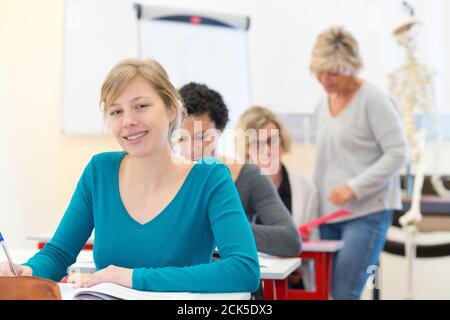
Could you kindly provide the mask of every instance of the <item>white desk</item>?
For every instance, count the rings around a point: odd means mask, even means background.
[[[289,275],[301,265],[301,258],[279,258],[278,262],[268,267],[261,267],[260,272],[261,279],[263,280],[267,279],[278,280],[286,279]]]
[[[287,289],[287,277],[295,270],[301,265],[301,258],[283,258],[279,257],[276,262],[267,267],[261,266],[260,272],[261,280],[263,280],[264,294],[265,300],[286,300],[288,292]]]
[[[302,248],[302,252],[336,252],[340,250],[344,247],[344,245],[343,241],[329,241],[325,240],[323,241],[308,241],[303,243]]]
[[[287,277],[301,265],[301,258],[283,258],[259,254],[268,262],[268,266],[261,266],[260,271],[260,276],[264,284],[264,293],[267,300],[287,299]],[[80,261],[81,259],[67,269],[69,273],[92,273],[96,271],[95,265],[93,261]]]
[[[269,256],[262,254],[261,256],[268,262],[268,266],[264,266],[261,262],[260,275],[262,281],[263,279],[264,287],[264,292],[266,300],[271,300],[286,299],[287,295],[287,277],[301,265],[301,258],[284,258]],[[95,272],[96,269],[93,260],[89,261],[77,261],[75,264],[68,268],[68,273],[90,273]]]
[[[189,295],[183,294],[181,298],[188,300],[190,299],[195,300],[250,300],[252,294],[248,292],[237,292],[235,293],[189,293]],[[19,264],[27,262],[27,261],[40,250],[34,249],[9,249],[11,257],[15,263]],[[95,267],[91,250],[82,250],[77,258],[76,263],[72,266],[91,266],[95,272]],[[72,288],[72,284],[63,283],[59,283],[63,300],[72,300],[74,294],[76,290]],[[0,254],[0,261],[7,260],[4,255]],[[164,297],[160,298],[164,300]]]

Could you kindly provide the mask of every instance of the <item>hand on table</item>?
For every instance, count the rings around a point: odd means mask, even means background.
[[[92,274],[82,277],[78,276],[78,286],[88,288],[100,283],[106,282],[113,283],[120,285],[125,287],[132,288],[132,269],[124,268],[112,265],[107,267]],[[76,275],[71,278],[69,277],[68,282],[77,282],[77,277]]]

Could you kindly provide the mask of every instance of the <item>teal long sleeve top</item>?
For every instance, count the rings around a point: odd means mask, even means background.
[[[73,263],[95,227],[94,259],[97,270],[113,265],[133,269],[132,282],[133,289],[151,291],[224,292],[255,292],[259,285],[260,273],[255,241],[230,173],[225,165],[212,158],[204,159],[193,166],[182,186],[170,203],[153,219],[142,225],[129,215],[121,199],[118,184],[118,171],[125,152],[111,152],[96,155],[91,159],[78,183],[70,203],[54,235],[49,243],[25,264],[33,268],[33,275],[58,281],[67,274],[66,269]],[[222,258],[212,262],[212,255],[216,245]]]

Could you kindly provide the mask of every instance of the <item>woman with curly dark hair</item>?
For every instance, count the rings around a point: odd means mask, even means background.
[[[182,126],[186,133],[181,139],[180,143],[185,157],[195,161],[204,157],[213,156],[223,161],[230,170],[246,214],[251,223],[252,230],[255,238],[258,251],[279,256],[297,256],[301,248],[301,241],[291,216],[279,197],[269,178],[261,173],[258,166],[246,163],[241,164],[234,160],[217,154],[216,147],[217,140],[225,128],[229,120],[228,109],[220,93],[203,84],[189,83],[178,90],[185,104],[187,116]]]

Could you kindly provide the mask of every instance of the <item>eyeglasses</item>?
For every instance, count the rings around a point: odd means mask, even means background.
[[[269,136],[266,140],[255,140],[250,142],[249,145],[250,147],[257,148],[259,149],[264,147],[265,148],[275,146],[279,146],[280,140],[280,139],[279,135],[271,135],[273,136]]]

